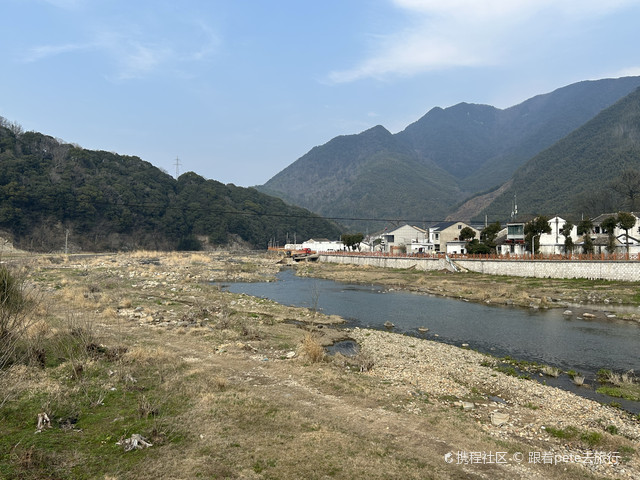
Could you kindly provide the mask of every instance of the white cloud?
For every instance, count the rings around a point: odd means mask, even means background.
[[[27,63],[38,61],[50,57],[73,52],[90,50],[96,47],[95,45],[89,44],[73,44],[54,45],[43,45],[31,48],[23,57],[23,61]]]
[[[172,56],[172,52],[169,48],[158,45],[144,44],[136,42],[126,42],[121,45],[117,45],[110,50],[118,66],[118,72],[115,78],[119,80],[124,80],[140,78],[156,70]]]
[[[563,25],[593,19],[631,4],[634,0],[612,0],[605,2],[597,0],[390,0],[393,6],[407,15],[405,29],[385,35],[371,36],[372,50],[369,56],[351,68],[332,72],[328,76],[330,82],[337,83],[349,82],[369,77],[381,78],[393,75],[413,75],[421,72],[468,66],[493,65],[503,63],[514,46],[526,41],[521,32],[534,24],[536,30],[543,35],[547,26],[560,21]],[[535,38],[528,38],[529,43],[537,42]]]
[[[190,27],[193,35],[173,38],[162,37],[146,31],[137,25],[129,25],[125,28],[94,27],[89,40],[85,42],[44,45],[39,45],[28,50],[22,57],[22,61],[27,63],[39,61],[55,56],[83,52],[89,52],[105,64],[103,73],[109,80],[120,81],[141,78],[164,69],[164,71],[177,70],[185,65],[205,61],[219,49],[220,41],[213,31],[203,23],[198,21]]]
[[[199,61],[207,59],[216,53],[220,47],[221,43],[221,40],[211,27],[202,21],[197,20],[194,23],[200,33],[199,38],[199,43],[197,47],[192,53],[188,55],[188,59],[194,61]]]

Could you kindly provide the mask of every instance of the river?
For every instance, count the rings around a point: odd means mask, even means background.
[[[617,319],[587,319],[563,315],[563,309],[525,309],[517,307],[497,307],[430,295],[399,291],[389,291],[380,286],[347,284],[326,280],[296,276],[292,270],[285,270],[278,274],[276,282],[228,284],[225,288],[229,291],[267,298],[286,305],[316,308],[326,314],[339,315],[347,320],[346,327],[360,327],[386,329],[385,322],[394,323],[392,331],[456,345],[468,344],[469,348],[501,357],[506,356],[557,367],[565,371],[573,370],[583,374],[591,381],[601,367],[617,372],[640,371],[640,328],[637,324]],[[419,328],[429,328],[425,334]]]

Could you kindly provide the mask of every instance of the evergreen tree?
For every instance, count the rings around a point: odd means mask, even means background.
[[[578,224],[577,229],[577,234],[583,236],[583,253],[587,254],[591,254],[594,252],[594,248],[593,243],[591,238],[591,234],[593,229],[593,222],[588,218],[583,220]]]
[[[636,223],[636,217],[630,213],[626,212],[619,212],[617,218],[618,224],[625,232],[625,241],[626,245],[627,255],[629,254],[629,230],[633,228]]]
[[[601,226],[602,228],[608,236],[608,244],[606,248],[609,254],[615,252],[615,229],[618,225],[618,221],[617,217],[612,216],[608,217],[601,222]]]
[[[548,217],[544,216],[539,216],[524,225],[525,240],[528,250],[532,252],[535,256],[539,251],[540,243],[539,244],[540,235],[546,233],[551,233],[551,229]],[[536,243],[536,238],[538,238],[538,242]]]
[[[560,232],[565,238],[564,245],[564,252],[567,256],[573,249],[573,241],[571,235],[572,230],[574,226],[570,221],[566,221],[563,227]]]

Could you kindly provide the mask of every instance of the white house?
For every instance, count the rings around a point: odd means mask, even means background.
[[[629,246],[629,253],[636,254],[640,253],[640,218],[637,212],[629,212],[634,216],[636,221],[634,226],[627,232],[618,225],[614,228],[614,236],[616,240],[616,252],[621,253],[626,253],[627,249],[627,241]],[[602,227],[601,223],[610,217],[617,217],[617,213],[609,213],[599,215],[592,220],[593,226],[593,230],[596,253],[605,253],[608,242],[606,238],[605,231]]]
[[[302,248],[308,248],[314,251],[321,252],[343,251],[346,247],[341,241],[334,241],[324,238],[313,239],[313,238],[308,240],[302,244]]]
[[[534,239],[537,245],[541,254],[553,255],[560,254],[565,254],[565,237],[561,232],[567,222],[560,217],[556,216],[549,220],[549,225],[551,229],[551,233],[544,233]],[[571,230],[570,236],[574,244],[578,243],[581,241],[579,236],[577,234],[577,227],[574,225]]]
[[[299,244],[286,244],[283,248],[290,250],[301,250],[305,248],[308,248],[314,251],[320,252],[324,252],[341,251],[347,248],[345,246],[341,241],[332,241],[328,239],[324,238],[320,238],[314,239],[313,238]]]
[[[418,227],[406,224],[391,231],[386,231],[379,236],[382,240],[381,246],[383,251],[388,252],[395,252],[404,249],[407,253],[411,252],[414,245],[419,249],[421,245],[428,245],[428,231],[425,230]]]

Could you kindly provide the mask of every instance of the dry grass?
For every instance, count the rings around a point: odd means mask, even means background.
[[[580,375],[574,375],[572,379],[572,382],[577,386],[581,386],[584,384],[585,378],[584,376]]]
[[[210,258],[208,255],[197,253],[192,253],[189,257],[188,259],[189,263],[205,263],[205,264],[210,262]]]
[[[133,259],[144,259],[155,258],[159,256],[164,256],[167,254],[156,251],[142,250],[138,250],[128,253],[128,257],[132,258]]]
[[[108,306],[101,311],[101,315],[103,319],[109,320],[113,320],[117,318],[118,317],[118,313],[116,309],[110,306]]]
[[[561,371],[559,368],[554,367],[545,365],[541,370],[544,375],[550,376],[556,378],[560,375]]]
[[[307,333],[304,337],[301,344],[299,354],[312,363],[322,362],[325,358],[326,353],[324,348],[322,345],[312,333]]]
[[[166,349],[161,346],[149,346],[137,345],[127,350],[127,351],[122,357],[122,362],[126,364],[135,364],[152,365],[169,364],[175,361],[175,354]]]

